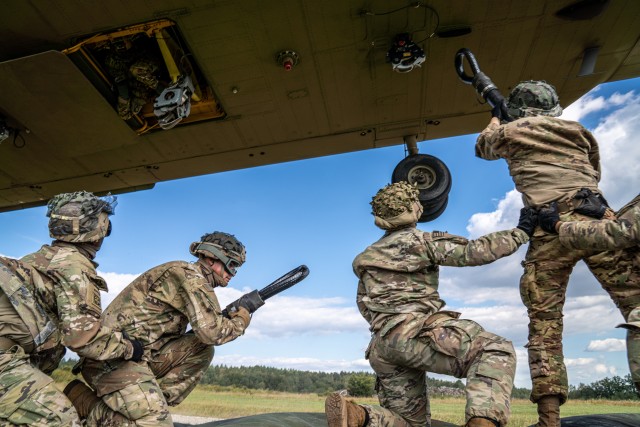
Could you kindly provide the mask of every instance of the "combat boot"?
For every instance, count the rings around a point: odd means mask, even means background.
[[[465,426],[466,427],[499,427],[499,424],[491,419],[478,417],[474,417],[470,419],[469,420]]]
[[[327,419],[328,427],[365,427],[368,422],[368,415],[363,407],[347,399],[340,394],[340,392],[334,392],[328,396],[325,402],[325,412]]]
[[[81,419],[86,419],[88,415],[96,404],[102,400],[95,394],[93,390],[81,381],[77,379],[75,379],[66,386],[63,392],[69,399],[72,403]]]
[[[558,395],[543,396],[537,403],[537,411],[539,416],[539,420],[535,427],[560,427],[560,399]]]

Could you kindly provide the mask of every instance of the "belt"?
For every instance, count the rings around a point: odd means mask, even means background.
[[[10,339],[4,336],[0,336],[0,352],[4,352],[9,350],[13,347],[18,345],[17,343]]]
[[[571,199],[567,199],[560,201],[557,202],[558,212],[560,214],[572,211],[574,210],[573,201],[572,197]]]

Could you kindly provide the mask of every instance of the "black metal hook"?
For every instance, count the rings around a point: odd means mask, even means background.
[[[473,54],[469,49],[465,48],[461,48],[455,55],[455,61],[454,61],[457,74],[463,83],[468,84],[472,84],[473,77],[480,72],[480,68]],[[470,76],[465,73],[463,61],[464,58],[466,58],[474,75]]]

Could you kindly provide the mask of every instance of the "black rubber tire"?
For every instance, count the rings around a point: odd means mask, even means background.
[[[416,183],[420,191],[419,198],[421,202],[429,202],[431,205],[438,204],[447,197],[452,185],[451,173],[443,161],[433,156],[424,154],[415,154],[405,157],[395,168],[392,174],[392,182],[406,181],[412,184]]]
[[[439,204],[434,206],[430,205],[425,206],[423,203],[424,210],[421,216],[418,221],[419,223],[428,222],[433,220],[439,217],[445,210],[448,204],[448,196]]]
[[[640,425],[640,414],[624,413],[620,413],[618,414],[600,414],[576,416],[569,417],[560,419],[562,427],[635,427]],[[533,425],[529,427],[536,427]]]

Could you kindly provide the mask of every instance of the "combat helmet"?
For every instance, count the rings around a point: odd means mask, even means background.
[[[372,207],[372,213],[375,218],[375,223],[380,227],[387,230],[398,228],[411,224],[416,224],[423,211],[423,208],[419,200],[419,192],[418,188],[404,181],[400,181],[386,186],[378,191],[370,203]]]
[[[51,237],[58,240],[77,243],[84,242],[96,242],[109,235],[111,231],[111,224],[108,216],[113,215],[117,204],[117,196],[98,197],[89,192],[81,191],[72,193],[65,193],[54,196],[49,202],[46,216],[50,218],[48,225]]]
[[[220,260],[224,265],[227,272],[233,276],[237,273],[237,269],[246,261],[246,251],[244,245],[233,235],[222,232],[216,231],[215,232],[203,235],[199,242],[193,242],[190,246],[190,253],[195,256],[204,256]]]
[[[560,116],[563,110],[559,104],[559,100],[555,88],[551,85],[544,81],[525,81],[518,84],[511,92],[508,97],[507,106],[509,114],[514,118],[528,117],[542,115],[554,117]]]

